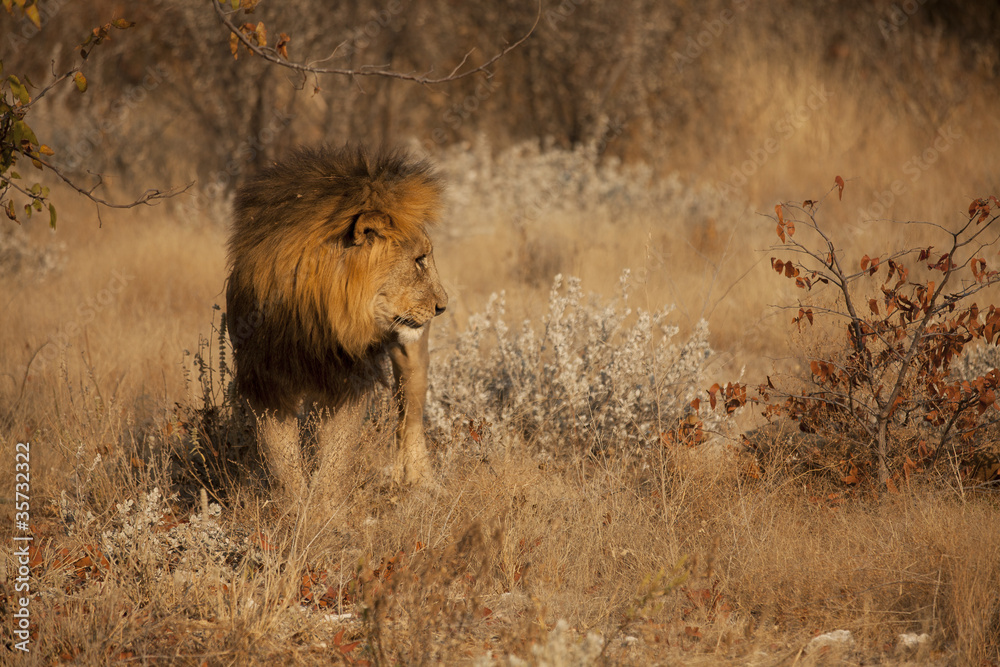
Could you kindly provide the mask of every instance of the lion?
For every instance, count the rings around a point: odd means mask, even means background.
[[[371,151],[360,146],[339,148],[301,149],[248,180],[236,193],[231,235],[228,244],[227,315],[235,359],[235,388],[256,415],[258,441],[271,474],[292,500],[302,500],[310,487],[307,460],[300,445],[298,416],[302,409],[320,416],[312,488],[322,495],[357,444],[370,399],[380,385],[393,385],[398,414],[393,481],[414,484],[430,483],[430,465],[423,426],[429,360],[428,338],[431,321],[446,310],[448,298],[438,274],[428,233],[441,208],[443,184],[430,165],[398,150]],[[392,378],[388,378],[386,355],[391,362]]]

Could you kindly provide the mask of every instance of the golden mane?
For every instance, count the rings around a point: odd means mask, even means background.
[[[398,151],[368,152],[361,147],[301,149],[251,178],[238,191],[234,206],[234,220],[228,250],[229,275],[227,289],[229,328],[236,353],[240,391],[263,405],[276,384],[291,390],[290,383],[315,386],[337,394],[327,384],[332,370],[356,370],[381,349],[382,341],[374,321],[373,300],[384,281],[399,243],[424,235],[426,226],[435,221],[441,206],[442,185],[428,164]],[[375,243],[357,243],[359,221],[374,217],[381,221]]]

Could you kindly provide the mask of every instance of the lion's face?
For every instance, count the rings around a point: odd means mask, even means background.
[[[418,340],[427,324],[446,309],[448,297],[440,281],[434,260],[431,241],[424,233],[416,237],[394,245],[388,254],[393,258],[385,281],[375,296],[374,309],[376,326],[386,339],[405,344]]]

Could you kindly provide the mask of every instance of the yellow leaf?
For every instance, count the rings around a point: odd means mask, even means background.
[[[39,148],[39,152],[45,155],[50,155],[48,156],[54,155],[54,151],[48,145],[42,144]]]
[[[30,103],[30,96],[26,88],[15,75],[8,76],[8,80],[11,90],[18,99],[22,105],[26,105]]]
[[[82,93],[87,90],[87,81],[83,73],[78,71],[74,75],[74,80],[78,90]]]
[[[37,3],[36,3],[24,8],[25,15],[37,28],[41,29],[41,18],[38,10]]]

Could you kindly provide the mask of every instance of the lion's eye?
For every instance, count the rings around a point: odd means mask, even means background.
[[[425,269],[427,266],[427,255],[422,255],[415,259],[417,265],[422,269]]]

